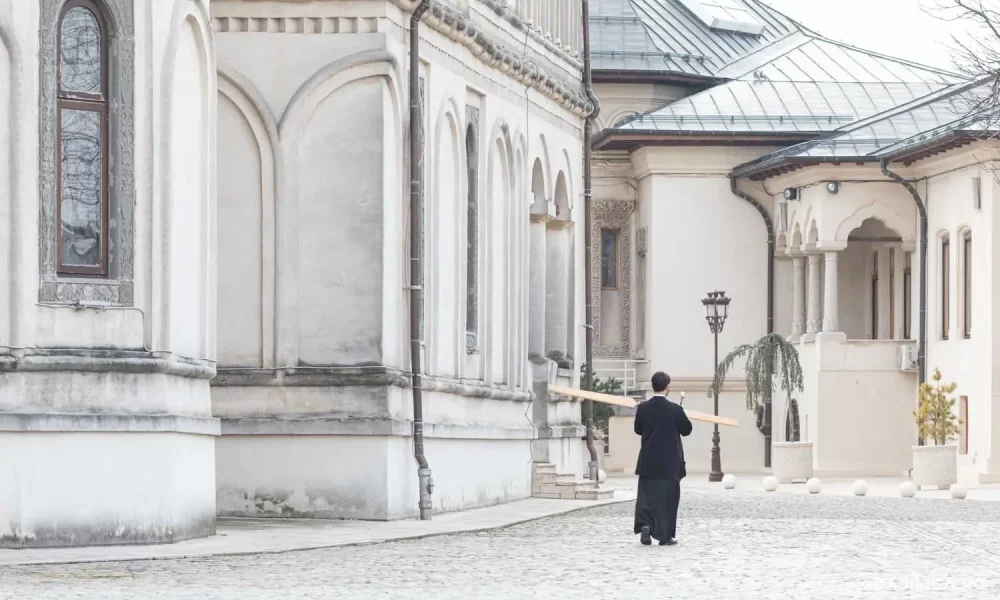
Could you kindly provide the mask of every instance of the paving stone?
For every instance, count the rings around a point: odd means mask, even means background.
[[[627,598],[653,597],[680,600],[715,598],[726,600],[788,599],[833,600],[933,599],[994,600],[1000,596],[1000,504],[989,502],[842,496],[813,496],[685,489],[682,496],[677,547],[641,546],[632,532],[633,503],[611,505],[492,531],[372,545],[266,555],[129,562],[0,567],[0,598],[44,600],[71,598],[129,599],[360,598],[506,599]]]

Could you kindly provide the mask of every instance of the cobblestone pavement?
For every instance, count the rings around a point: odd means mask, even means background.
[[[990,502],[779,495],[748,492],[688,490],[683,494],[679,530],[680,545],[673,547],[642,547],[631,533],[633,503],[617,504],[489,532],[365,546],[256,556],[0,568],[0,598],[36,599],[97,598],[159,599],[164,598],[427,598],[636,598],[643,595],[674,600],[717,598],[740,600],[758,598],[818,600],[954,598],[992,600],[1000,598],[1000,504]]]

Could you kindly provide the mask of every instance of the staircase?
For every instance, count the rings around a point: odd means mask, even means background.
[[[614,495],[614,489],[599,489],[593,480],[578,480],[575,475],[557,473],[555,465],[548,463],[532,463],[532,497],[536,498],[597,501],[611,499]]]

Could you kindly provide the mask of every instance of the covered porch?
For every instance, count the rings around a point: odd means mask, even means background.
[[[915,210],[899,202],[875,200],[863,204],[832,192],[815,194],[795,212],[779,242],[778,255],[791,263],[792,287],[791,339],[798,344],[805,388],[796,397],[800,441],[813,443],[813,466],[817,476],[900,476],[911,467],[911,448],[916,442],[916,428],[912,417],[917,395],[917,311],[913,300],[918,297],[919,257],[915,252],[917,243]],[[787,398],[779,393],[775,400],[775,441],[784,441],[791,424],[785,419]]]

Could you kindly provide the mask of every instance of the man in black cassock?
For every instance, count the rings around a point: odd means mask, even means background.
[[[676,524],[680,492],[680,481],[686,474],[681,436],[689,436],[692,431],[692,424],[682,407],[667,399],[670,377],[661,371],[652,376],[653,397],[637,406],[633,431],[642,438],[636,471],[639,480],[635,514],[634,532],[641,535],[640,541],[644,545],[651,545],[653,538],[661,545],[676,545]]]

